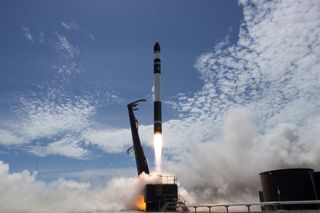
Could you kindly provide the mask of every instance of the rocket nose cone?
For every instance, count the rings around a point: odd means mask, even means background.
[[[154,46],[154,52],[160,51],[160,46],[158,42],[156,42]]]

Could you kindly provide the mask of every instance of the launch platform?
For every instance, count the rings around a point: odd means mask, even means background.
[[[158,181],[152,184],[147,184],[145,187],[145,195],[146,211],[149,212],[175,212],[177,207],[178,199],[178,187],[176,183],[176,177],[172,176],[158,176]]]

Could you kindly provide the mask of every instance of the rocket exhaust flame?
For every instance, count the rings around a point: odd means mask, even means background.
[[[156,171],[157,173],[161,173],[161,164],[162,148],[163,144],[162,139],[162,135],[160,133],[156,133],[155,135],[154,133],[154,149],[155,157],[156,167]]]
[[[146,203],[144,199],[144,196],[141,194],[139,194],[136,200],[136,206],[137,210],[144,211],[146,211]]]

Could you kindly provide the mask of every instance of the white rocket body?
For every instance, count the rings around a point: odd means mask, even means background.
[[[161,80],[161,69],[160,50],[160,46],[158,42],[156,42],[154,46],[154,134],[161,134],[162,132],[162,126],[161,105],[160,92],[161,84],[160,86]]]

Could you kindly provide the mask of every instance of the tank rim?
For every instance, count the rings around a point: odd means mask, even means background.
[[[305,168],[301,167],[302,168],[286,168],[278,169],[270,170],[259,173],[259,175],[261,175],[271,172],[276,172],[291,171],[309,171],[314,172],[314,169],[309,168]]]

